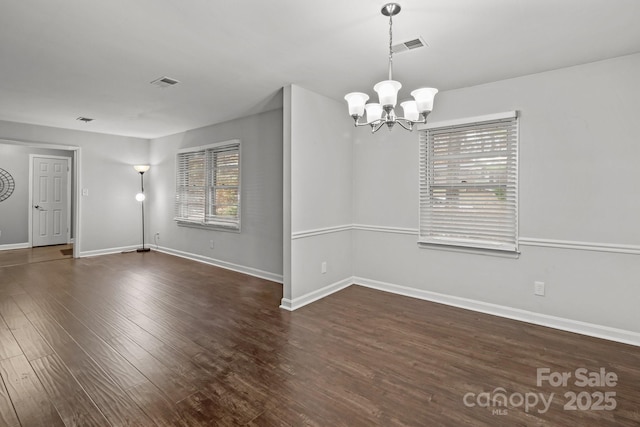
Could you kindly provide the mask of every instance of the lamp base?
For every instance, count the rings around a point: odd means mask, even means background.
[[[137,252],[150,252],[150,248],[140,248],[135,251]]]

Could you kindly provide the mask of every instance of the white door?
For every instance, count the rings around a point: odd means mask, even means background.
[[[33,157],[32,220],[32,247],[62,244],[68,243],[69,229],[68,221],[70,208],[68,191],[69,173],[69,159],[54,157]]]

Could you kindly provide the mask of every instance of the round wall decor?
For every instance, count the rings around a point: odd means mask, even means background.
[[[0,167],[0,203],[10,197],[13,192],[15,188],[15,182],[13,178],[10,173]]]

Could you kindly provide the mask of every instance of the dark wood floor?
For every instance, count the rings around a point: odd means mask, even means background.
[[[640,426],[640,348],[586,337],[353,286],[290,314],[278,308],[282,292],[279,284],[158,253],[110,255],[76,260],[72,259],[0,268],[0,426],[207,426],[230,425],[269,426],[376,426],[499,425]],[[576,387],[573,376],[567,386],[536,385],[536,369],[547,367],[553,372],[574,372],[578,368],[616,373],[616,386]],[[614,392],[614,410],[586,410],[586,403],[604,392]],[[517,396],[531,398],[534,393],[552,401],[547,412],[541,403],[526,410]],[[578,400],[583,410],[565,410],[566,393],[589,392]],[[512,403],[507,407],[479,405],[501,393]]]
[[[62,245],[58,245],[38,247],[0,251],[0,267],[5,267],[40,262],[72,258],[73,250],[73,244],[66,244]]]

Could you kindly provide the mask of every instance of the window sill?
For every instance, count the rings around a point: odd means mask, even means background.
[[[449,245],[441,243],[437,243],[421,242],[417,242],[419,248],[424,249],[438,250],[462,253],[478,255],[492,256],[497,257],[515,259],[519,259],[520,253],[518,250],[507,250],[483,248],[471,247],[465,246]]]
[[[216,231],[220,231],[240,233],[240,224],[216,223],[204,223],[175,219],[178,226],[202,229]]]

